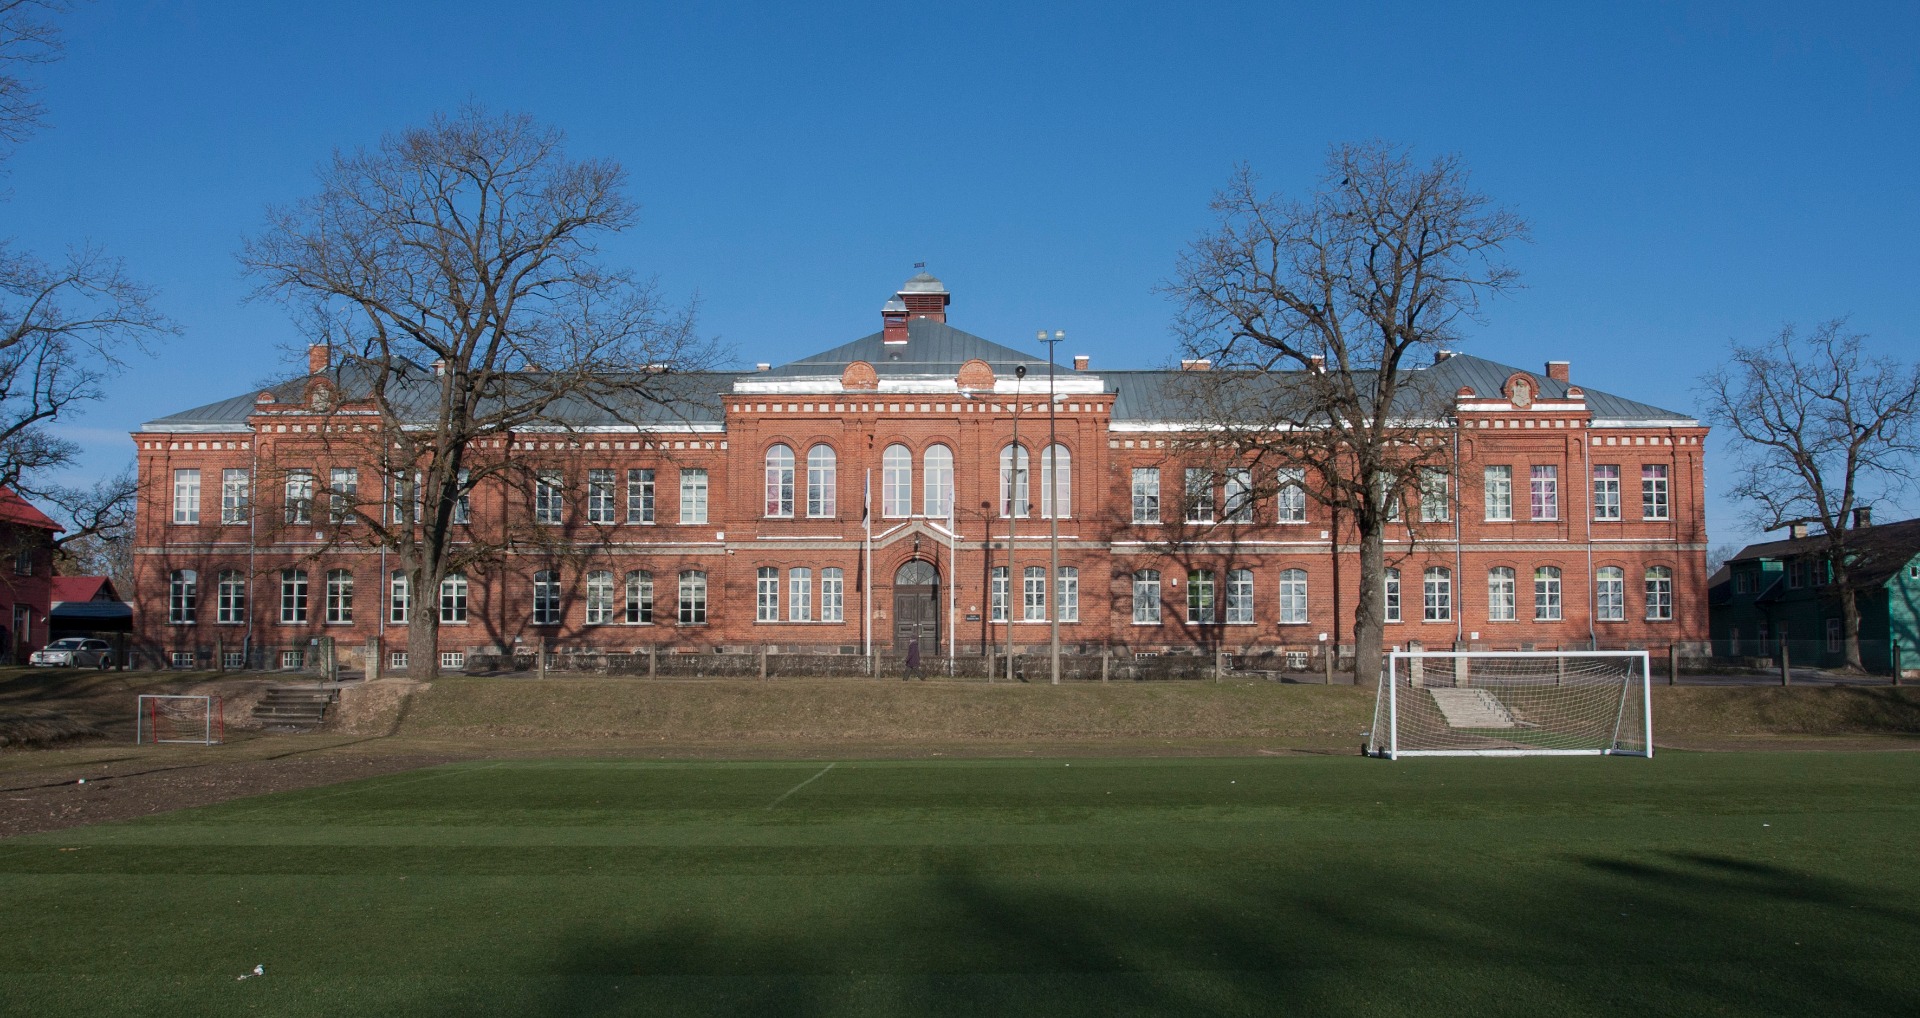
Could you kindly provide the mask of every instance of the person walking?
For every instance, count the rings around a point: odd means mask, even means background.
[[[924,681],[924,673],[921,669],[921,659],[920,642],[917,636],[911,639],[907,647],[906,655],[904,681],[912,680],[918,672],[919,680]]]

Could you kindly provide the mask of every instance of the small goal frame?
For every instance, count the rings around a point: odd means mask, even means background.
[[[1619,755],[1652,758],[1654,750],[1652,728],[1650,655],[1646,650],[1632,651],[1392,651],[1387,656],[1387,665],[1376,701],[1373,729],[1367,733],[1368,754],[1393,761],[1405,756],[1495,757]],[[1611,746],[1591,748],[1505,747],[1475,748],[1430,748],[1404,749],[1399,746],[1399,689],[1401,678],[1410,672],[1401,665],[1416,661],[1458,659],[1529,659],[1545,661],[1565,660],[1577,658],[1621,658],[1638,660],[1637,676],[1630,670],[1621,680],[1623,687]],[[1620,743],[1628,702],[1633,696],[1630,684],[1638,679],[1639,687],[1641,749],[1622,748]]]
[[[222,697],[214,695],[142,694],[138,698],[136,721],[136,744],[189,744],[210,745],[224,743],[224,702]],[[189,713],[196,704],[201,708],[197,720]]]

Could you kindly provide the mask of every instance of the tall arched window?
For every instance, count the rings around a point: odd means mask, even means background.
[[[1428,621],[1447,621],[1451,619],[1451,571],[1444,567],[1428,567],[1423,574],[1423,620]]]
[[[625,576],[625,621],[629,624],[651,624],[653,620],[654,594],[653,579],[649,571],[632,571]]]
[[[1492,567],[1488,574],[1488,617],[1490,621],[1515,621],[1517,617],[1516,596],[1516,571],[1509,567]]]
[[[947,446],[935,444],[927,449],[923,457],[923,511],[929,518],[944,519],[949,518],[953,505],[953,454]]]
[[[1670,568],[1663,566],[1652,566],[1645,573],[1646,619],[1653,621],[1665,621],[1673,619],[1673,574]]]
[[[1599,621],[1620,621],[1625,619],[1624,584],[1624,570],[1618,567],[1601,567],[1596,574],[1595,616]]]
[[[1009,445],[1003,448],[1000,457],[1000,513],[1002,517],[1014,516],[1026,517],[1030,512],[1029,493],[1029,456],[1024,448]]]
[[[533,579],[533,593],[532,624],[538,626],[558,625],[560,621],[560,589],[558,572],[550,570],[542,570],[535,573]]]
[[[1543,566],[1536,569],[1534,575],[1535,617],[1536,621],[1553,621],[1562,619],[1562,603],[1561,572],[1557,567]]]
[[[585,623],[592,626],[613,622],[614,602],[614,576],[611,571],[596,570],[588,573],[585,588]]]
[[[441,623],[462,624],[467,623],[469,590],[468,579],[461,573],[452,573],[443,578],[439,593],[439,605],[440,619]]]
[[[807,459],[807,512],[810,517],[832,518],[837,514],[837,459],[835,451],[829,446],[823,444],[810,447]]]
[[[794,510],[795,486],[795,458],[791,448],[783,444],[776,444],[768,449],[765,458],[765,515],[769,517],[792,517]]]
[[[190,624],[195,621],[197,606],[197,573],[193,570],[179,570],[171,573],[169,583],[169,624]]]
[[[884,449],[883,461],[882,514],[887,517],[906,517],[912,515],[912,494],[913,468],[911,451],[905,445],[893,444]]]
[[[1048,518],[1066,518],[1071,516],[1072,486],[1071,453],[1063,445],[1053,445],[1043,451],[1041,484],[1042,516]],[[1057,510],[1053,502],[1058,498]]]

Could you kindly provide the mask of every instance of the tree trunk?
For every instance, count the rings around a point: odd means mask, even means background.
[[[1360,540],[1360,565],[1359,590],[1354,619],[1354,679],[1356,686],[1375,686],[1381,673],[1381,658],[1383,641],[1384,561],[1384,532],[1376,522],[1369,521],[1365,513],[1355,514]]]
[[[408,657],[408,677],[417,680],[431,680],[438,677],[440,660],[437,639],[440,626],[437,584],[431,601],[415,596],[411,608],[407,635]]]
[[[1857,595],[1851,584],[1851,578],[1843,574],[1835,576],[1843,627],[1845,664],[1846,670],[1865,672],[1860,642],[1860,620]]]

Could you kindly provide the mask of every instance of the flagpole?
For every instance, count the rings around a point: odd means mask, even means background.
[[[955,673],[956,657],[956,603],[957,593],[954,580],[957,575],[957,546],[959,538],[957,530],[957,500],[950,491],[948,520],[950,541],[950,557],[947,584],[949,596],[949,624],[947,630],[949,649],[949,676],[953,677]]]
[[[870,675],[878,675],[874,665],[873,652],[872,567],[871,550],[872,529],[871,522],[871,468],[865,471],[863,490],[863,569],[865,578],[863,595],[865,652],[868,659]]]

